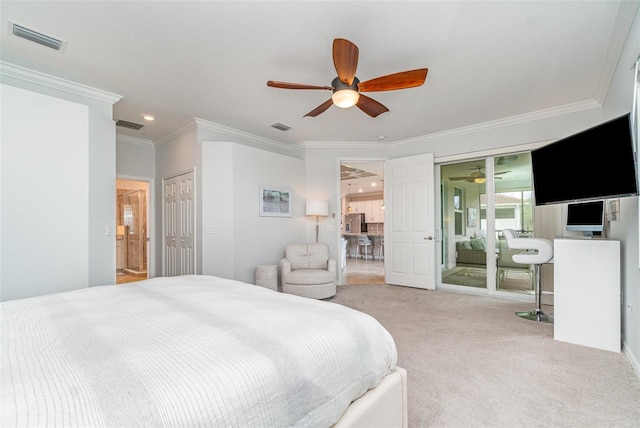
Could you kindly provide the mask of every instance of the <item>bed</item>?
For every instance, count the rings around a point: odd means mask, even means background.
[[[259,286],[211,276],[191,275],[157,278],[129,284],[101,286],[1,303],[1,391],[0,426],[132,426],[285,427],[407,426],[406,397],[406,371],[396,365],[397,351],[392,336],[373,317],[338,304],[279,293]]]

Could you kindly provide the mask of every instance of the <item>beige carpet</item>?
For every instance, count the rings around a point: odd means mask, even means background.
[[[398,364],[408,370],[409,427],[640,427],[640,380],[625,355],[561,342],[553,340],[553,325],[524,320],[514,315],[515,311],[532,309],[526,303],[440,291],[431,291],[385,285],[372,285],[367,287],[340,285],[336,295],[331,301],[363,311],[378,319],[395,338],[399,353]]]

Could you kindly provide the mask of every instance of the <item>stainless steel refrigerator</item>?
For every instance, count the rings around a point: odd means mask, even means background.
[[[367,225],[365,222],[365,213],[353,213],[351,214],[347,214],[346,219],[346,226],[345,231],[354,234],[358,234],[367,232]]]

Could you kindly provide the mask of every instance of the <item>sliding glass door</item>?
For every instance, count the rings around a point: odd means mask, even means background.
[[[440,165],[441,189],[441,223],[442,236],[441,255],[442,267],[440,287],[457,289],[475,293],[517,293],[524,296],[532,293],[532,277],[528,266],[514,263],[511,257],[514,253],[508,250],[502,234],[503,228],[513,228],[523,235],[532,235],[534,204],[532,198],[531,169],[530,152],[486,157],[479,159]]]
[[[481,195],[485,194],[488,182],[486,177],[485,158],[440,166],[442,195],[441,193],[443,242],[442,249],[442,283],[465,287],[477,290],[487,290],[487,229],[482,226],[480,217],[481,207]]]
[[[534,204],[531,180],[531,161],[530,153],[523,153],[515,155],[498,157],[494,159],[495,171],[493,218],[496,241],[496,290],[515,293],[533,294],[533,272],[530,265],[524,265],[513,262],[512,257],[519,250],[509,250],[502,232],[505,228],[514,229],[521,236],[533,236],[534,222]]]

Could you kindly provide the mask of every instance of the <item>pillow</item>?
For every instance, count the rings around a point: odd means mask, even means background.
[[[483,239],[479,238],[471,238],[470,243],[472,249],[477,250],[486,250],[486,245]]]
[[[474,237],[477,238],[486,238],[486,231],[482,229],[479,229],[475,232]]]
[[[465,240],[466,241],[457,241],[456,244],[456,248],[459,249],[472,249],[471,244],[469,241]]]

